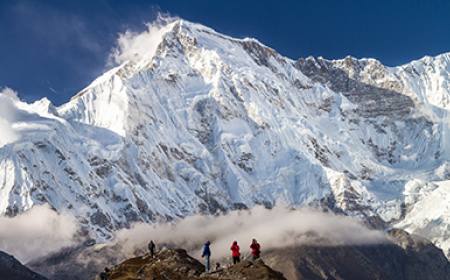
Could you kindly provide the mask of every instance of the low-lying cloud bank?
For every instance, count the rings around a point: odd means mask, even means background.
[[[202,243],[209,239],[212,243],[211,248],[215,258],[228,257],[231,242],[236,240],[240,243],[243,253],[247,252],[252,238],[256,238],[261,244],[264,249],[281,248],[296,245],[310,244],[327,246],[340,245],[354,245],[384,243],[388,240],[383,232],[369,229],[353,218],[326,213],[310,209],[292,210],[282,207],[277,207],[271,210],[260,207],[256,207],[249,211],[237,211],[221,216],[192,216],[173,224],[152,225],[148,224],[134,224],[131,229],[117,231],[115,242],[122,245],[124,255],[132,255],[135,250],[145,248],[148,241],[153,238],[158,244],[168,244],[185,248],[198,258]]]
[[[383,232],[369,229],[353,218],[326,213],[311,209],[300,209],[294,210],[283,207],[277,207],[271,210],[260,207],[256,207],[251,210],[235,211],[219,216],[211,216],[195,215],[176,222],[158,225],[142,223],[134,224],[131,228],[117,231],[114,240],[104,245],[111,246],[115,255],[121,258],[131,257],[138,251],[146,250],[147,243],[152,239],[160,247],[164,245],[185,248],[195,257],[200,257],[200,251],[203,243],[209,239],[212,243],[211,248],[215,259],[229,256],[229,248],[232,241],[237,240],[240,244],[243,255],[248,254],[251,239],[255,238],[261,243],[263,250],[287,247],[297,245],[314,245],[325,246],[374,244],[387,242],[387,238]],[[76,237],[78,227],[74,217],[64,214],[58,214],[47,206],[35,206],[30,210],[13,218],[0,217],[0,249],[13,255],[23,262],[29,261],[56,252],[65,247],[75,245],[80,239]],[[85,259],[80,261],[97,261],[90,259]]]
[[[26,262],[36,258],[44,256],[57,251],[64,247],[74,245],[75,241],[74,238],[78,228],[75,219],[69,215],[59,214],[52,210],[47,206],[35,206],[30,210],[22,214],[12,218],[4,217],[0,217],[0,250],[1,250],[13,255],[22,262]]]

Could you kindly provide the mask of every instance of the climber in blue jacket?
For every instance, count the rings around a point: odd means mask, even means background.
[[[210,270],[210,258],[211,254],[210,245],[211,244],[210,241],[207,241],[204,245],[203,249],[202,258],[205,258],[205,268],[206,272],[209,272]]]

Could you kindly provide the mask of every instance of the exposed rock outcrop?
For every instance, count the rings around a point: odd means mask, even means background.
[[[1,251],[0,252],[0,279],[5,280],[47,280],[46,278],[34,272],[22,264],[16,259],[12,256]]]

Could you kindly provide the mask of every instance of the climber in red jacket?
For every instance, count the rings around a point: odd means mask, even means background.
[[[261,253],[260,249],[261,247],[259,243],[258,243],[256,239],[253,239],[252,242],[251,246],[250,244],[251,254],[254,260],[260,258],[260,253]]]
[[[232,253],[233,264],[236,264],[240,262],[240,248],[237,242],[238,241],[234,241],[230,249],[231,249]]]

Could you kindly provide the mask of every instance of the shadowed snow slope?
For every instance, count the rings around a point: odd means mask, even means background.
[[[14,120],[0,116],[1,123],[11,128],[14,138],[0,147],[0,214],[12,216],[29,209],[34,205],[47,203],[58,211],[68,211],[76,217],[83,228],[96,238],[109,238],[113,231],[129,226],[133,222],[167,221],[197,213],[213,213],[260,204],[271,207],[277,203],[298,206],[326,207],[334,211],[372,220],[377,217],[403,226],[408,230],[420,231],[444,248],[448,248],[448,208],[419,209],[420,205],[445,204],[446,195],[426,195],[432,188],[422,188],[423,195],[416,206],[409,204],[406,186],[417,179],[423,182],[443,181],[449,176],[450,141],[449,132],[449,54],[426,58],[395,68],[386,67],[376,60],[348,58],[332,61],[321,58],[309,58],[292,61],[254,39],[236,39],[220,34],[209,28],[182,20],[177,20],[161,27],[148,29],[146,34],[127,33],[121,37],[115,59],[122,64],[104,74],[62,106],[55,108],[46,99],[29,105],[13,99]],[[420,213],[423,222],[429,214],[442,223],[415,222],[415,213]],[[138,59],[145,47],[150,37],[149,53]],[[440,192],[448,193],[447,188],[440,188]]]

